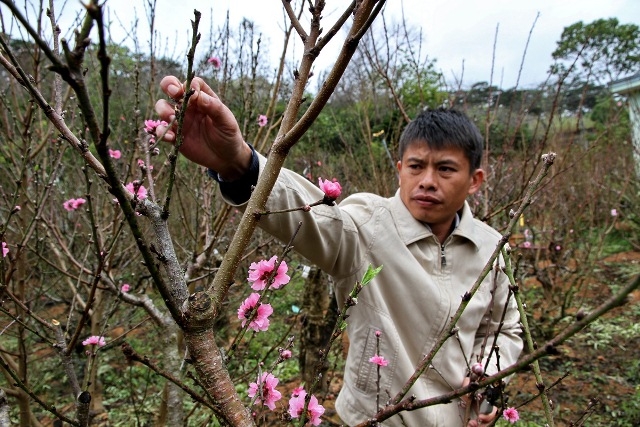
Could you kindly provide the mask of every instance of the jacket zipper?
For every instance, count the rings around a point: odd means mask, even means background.
[[[446,268],[446,263],[445,248],[444,244],[441,244],[440,247],[441,264],[441,268],[444,269],[445,266]]]

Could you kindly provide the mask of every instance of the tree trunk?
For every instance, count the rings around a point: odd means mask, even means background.
[[[189,297],[185,302],[183,311],[184,329],[184,337],[190,359],[197,373],[200,383],[219,410],[217,414],[220,422],[235,427],[254,427],[254,423],[249,410],[244,406],[237,393],[225,365],[221,352],[217,346],[213,327],[215,320],[215,313],[211,298],[204,292],[197,292]]]

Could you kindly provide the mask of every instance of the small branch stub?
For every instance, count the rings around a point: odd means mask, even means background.
[[[545,164],[552,165],[553,165],[554,162],[556,157],[556,153],[555,152],[552,152],[542,155],[542,159]]]
[[[90,393],[86,391],[82,391],[78,397],[78,402],[82,404],[87,404],[87,405],[91,402],[92,398]]]
[[[199,330],[203,330],[211,327],[215,319],[216,315],[210,296],[205,292],[196,292],[188,297],[188,298],[185,302],[183,314],[185,322],[185,328],[190,331],[194,332]]]

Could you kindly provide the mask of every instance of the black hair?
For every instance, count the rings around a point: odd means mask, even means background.
[[[407,125],[400,137],[398,152],[400,161],[408,147],[415,143],[426,143],[429,147],[437,150],[449,147],[456,147],[462,149],[470,164],[470,170],[473,171],[481,167],[483,144],[483,138],[477,127],[464,113],[453,109],[440,108],[436,109],[426,109],[419,113],[416,118]]]

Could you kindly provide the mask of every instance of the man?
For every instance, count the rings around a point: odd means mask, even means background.
[[[487,262],[500,237],[499,233],[473,217],[465,199],[479,189],[485,176],[480,166],[483,140],[477,129],[463,114],[450,110],[424,111],[407,126],[399,142],[399,190],[391,199],[364,193],[352,195],[335,207],[317,205],[310,213],[300,212],[262,217],[258,225],[282,240],[288,241],[299,221],[304,222],[295,242],[295,250],[335,278],[337,299],[340,305],[369,265],[384,267],[376,279],[359,294],[357,306],[351,308],[347,329],[350,341],[342,389],[336,401],[336,410],[346,424],[353,425],[368,419],[376,412],[377,366],[368,360],[378,352],[389,364],[380,370],[380,402],[386,401],[400,390],[419,362],[432,346]],[[488,356],[491,348],[482,349],[486,336],[489,348],[500,321],[504,321],[497,341],[501,369],[515,362],[522,348],[518,314],[512,299],[507,301],[508,283],[503,273],[492,274],[485,280],[457,323],[458,335],[448,340],[409,393],[420,399],[437,396],[459,387],[467,380],[468,369],[481,355]],[[241,205],[247,201],[266,160],[245,143],[233,114],[201,79],[195,78],[184,124],[182,154],[209,169],[230,204]],[[322,197],[322,191],[307,180],[291,171],[283,169],[267,203],[268,210],[303,206]],[[384,426],[461,426],[466,415],[462,402],[456,402],[402,413],[385,421]],[[185,89],[176,77],[164,77],[161,89],[172,98],[179,99]],[[162,99],[155,107],[162,119],[170,121],[174,113],[172,105]],[[475,425],[493,420],[495,409],[489,414],[481,414],[468,425]],[[495,352],[491,360],[481,361],[489,375],[497,370]],[[164,138],[171,142],[176,138],[172,128]]]

